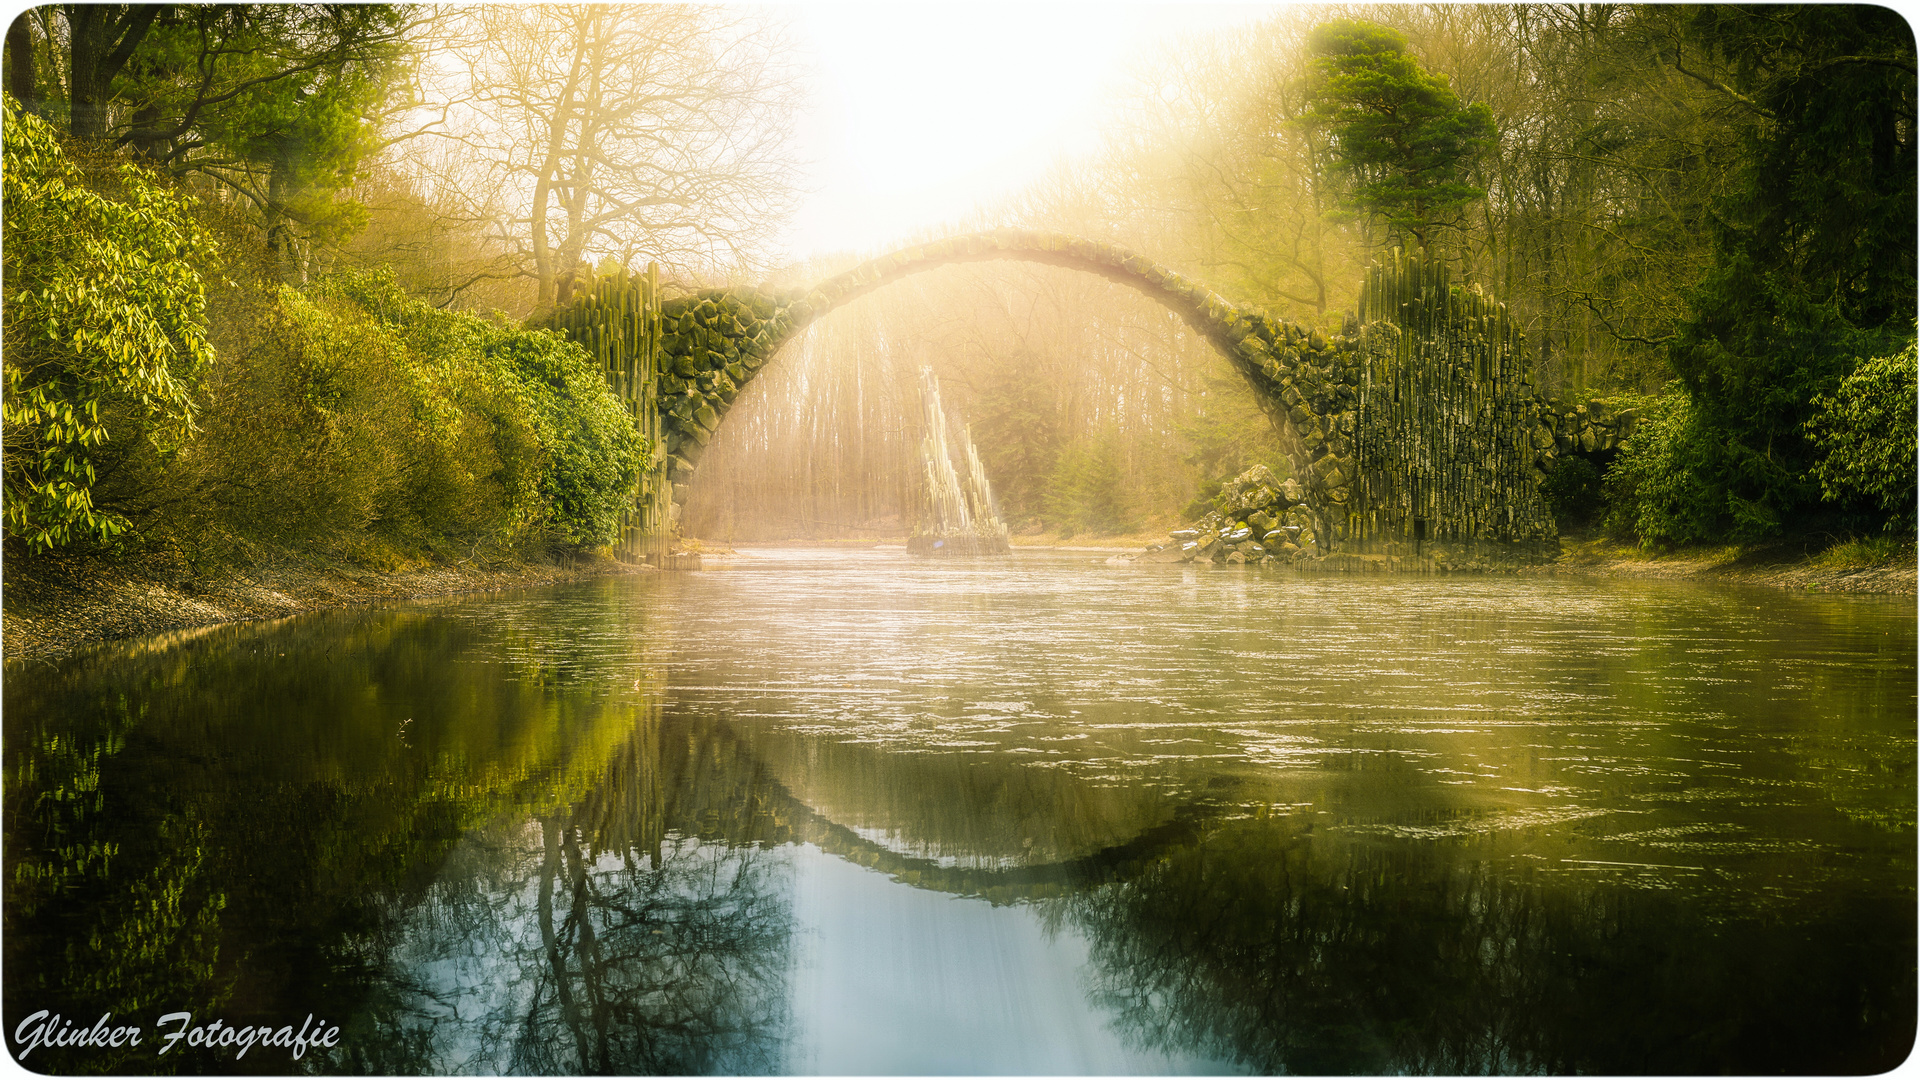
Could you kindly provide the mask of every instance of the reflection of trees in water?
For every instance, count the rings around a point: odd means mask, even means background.
[[[1789,911],[1756,904],[1746,912],[1709,915],[1694,898],[1662,891],[1517,879],[1453,851],[1411,846],[1388,849],[1327,842],[1279,825],[1243,823],[1219,828],[1191,848],[1171,852],[1134,878],[1066,900],[1066,914],[1091,940],[1094,997],[1116,1014],[1120,1030],[1143,1046],[1219,1057],[1263,1073],[1634,1073],[1878,1071],[1899,1063],[1912,1042],[1915,1007],[1911,899],[1842,897]]]
[[[659,836],[661,815],[633,801],[658,800],[658,689],[622,672],[616,696],[579,671],[560,679],[531,659],[502,671],[491,658],[513,642],[427,613],[398,611],[310,621],[275,632],[235,627],[165,650],[123,649],[54,669],[10,672],[6,687],[6,1031],[33,1009],[49,1008],[69,1017],[151,1017],[177,1008],[235,1023],[271,1023],[358,1006],[363,1017],[412,1006],[381,979],[406,922],[472,828],[495,818],[569,808],[604,849]],[[190,1071],[271,1072],[315,1067],[317,1053],[296,1064],[284,1053],[202,1052],[180,1044],[162,1063]],[[35,1054],[34,1064],[63,1071],[114,1068],[114,1054],[54,1049]],[[395,1021],[381,1052],[400,1071],[433,1070],[427,1042],[404,1054]],[[147,1047],[128,1060],[155,1061]]]
[[[524,1074],[629,1073],[764,1073],[781,1071],[787,1026],[786,990],[792,922],[784,860],[770,850],[667,835],[666,822],[696,808],[663,797],[714,790],[678,768],[662,776],[658,719],[637,726],[631,744],[610,763],[604,783],[564,810],[470,834],[424,902],[404,917],[403,941],[393,954],[388,983],[356,1025],[355,1067],[373,1071],[494,1071]],[[750,793],[721,784],[722,804],[740,804]]]
[[[265,1022],[353,1005],[339,1059],[169,1055],[184,1068],[241,1071],[350,1067],[377,1072],[768,1072],[782,1069],[793,928],[781,844],[803,841],[916,886],[1010,903],[1057,895],[1049,910],[1088,934],[1099,996],[1139,1042],[1273,1072],[1873,1071],[1900,1060],[1914,1019],[1912,901],[1866,899],[1865,884],[1709,915],[1699,897],[1525,878],[1437,844],[1380,848],[1177,808],[1149,792],[1083,788],[1063,774],[949,758],[813,745],[717,718],[663,717],[658,679],[607,678],[586,660],[534,656],[501,679],[496,638],[422,616],[354,620],[351,633],[294,642],[347,655],[326,678],[258,655],[266,636],[240,632],[46,681],[8,678],[6,995],[11,1023],[40,1006],[79,1016],[173,1009]],[[74,1055],[73,1067],[112,1067],[112,1058]],[[275,724],[259,723],[258,702],[276,702]],[[900,827],[879,844],[870,826]]]
[[[107,812],[106,776],[138,725],[140,709],[122,696],[63,729],[17,726],[9,730],[3,807],[8,828],[5,865],[6,1006],[3,1031],[10,1032],[34,1010],[45,1009],[86,1023],[111,1008],[122,1018],[185,1009],[205,1011],[226,1000],[234,979],[219,969],[219,915],[227,900],[209,874],[208,826],[170,800],[155,800],[145,829],[122,830]],[[96,1072],[136,1067],[151,1055],[130,1047],[84,1052],[43,1049],[27,1063],[38,1069]]]

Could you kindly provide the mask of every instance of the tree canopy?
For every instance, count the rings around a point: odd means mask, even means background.
[[[73,5],[32,10],[16,19],[7,36],[9,83],[29,111],[64,119],[70,136],[91,146],[125,148],[151,167],[177,177],[201,176],[253,207],[265,245],[291,279],[307,273],[309,244],[334,238],[360,220],[351,203],[340,199],[365,158],[380,144],[382,118],[392,105],[416,23],[409,8],[393,5],[311,4],[269,5]]]
[[[1379,215],[1394,233],[1410,238],[1418,247],[1429,248],[1444,227],[1457,226],[1467,205],[1487,193],[1467,181],[1475,161],[1495,146],[1493,115],[1485,104],[1462,104],[1445,75],[1430,74],[1409,54],[1406,36],[1393,29],[1360,21],[1334,20],[1316,27],[1308,42],[1316,57],[1313,120],[1326,125],[1332,136],[1333,167],[1350,182],[1343,204],[1352,209]]]
[[[1693,13],[1688,41],[1670,56],[1676,68],[1688,72],[1697,62],[1684,45],[1725,58],[1728,79],[1716,83],[1731,112],[1745,152],[1728,192],[1715,202],[1712,269],[1687,294],[1692,315],[1681,323],[1669,357],[1703,423],[1723,435],[1721,450],[1697,467],[1703,495],[1731,535],[1751,539],[1777,532],[1790,516],[1814,511],[1820,499],[1813,446],[1804,433],[1818,397],[1832,392],[1863,358],[1895,354],[1915,333],[1916,220],[1915,41],[1901,16],[1884,8],[1810,6],[1712,7]]]

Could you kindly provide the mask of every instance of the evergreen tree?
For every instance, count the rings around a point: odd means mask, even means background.
[[[1486,194],[1467,180],[1475,160],[1495,147],[1496,132],[1491,112],[1485,104],[1464,105],[1450,87],[1447,76],[1426,73],[1407,51],[1407,39],[1397,31],[1363,21],[1337,20],[1315,27],[1308,44],[1316,56],[1313,119],[1327,127],[1333,139],[1334,168],[1348,179],[1351,188],[1343,201],[1348,210],[1378,214],[1394,232],[1427,249],[1442,228],[1457,225],[1466,206]]]
[[[1719,201],[1715,218],[1715,265],[1689,296],[1693,313],[1670,348],[1670,361],[1718,450],[1697,466],[1699,483],[1723,534],[1746,541],[1774,534],[1792,516],[1815,510],[1821,489],[1811,472],[1817,453],[1805,432],[1819,396],[1831,393],[1863,357],[1894,355],[1914,332],[1916,243],[1915,56],[1913,35],[1900,15],[1879,6],[1806,6],[1701,8],[1689,27],[1694,54],[1678,47],[1667,59],[1678,71],[1717,86],[1740,122],[1747,151],[1730,194]],[[1706,59],[1718,59],[1729,73],[1724,82],[1706,68]]]

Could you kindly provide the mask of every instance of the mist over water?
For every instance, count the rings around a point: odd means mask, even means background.
[[[183,1066],[206,1071],[889,1073],[1872,1072],[1902,1061],[1914,1035],[1915,615],[1913,600],[1550,578],[1346,578],[1193,566],[1107,567],[1087,553],[1021,553],[1003,560],[913,560],[900,549],[761,548],[695,571],[305,618],[9,670],[6,685],[8,1031],[37,1008],[144,1023],[173,1010],[269,1025],[319,1012],[343,1027],[340,1049],[295,1063],[285,1051],[37,1049],[29,1063],[56,1072]]]

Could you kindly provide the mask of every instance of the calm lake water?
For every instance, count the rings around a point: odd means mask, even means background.
[[[1301,576],[1242,567],[1107,567],[1085,552],[942,563],[891,550],[756,549],[704,569],[224,628],[5,671],[5,1038],[27,1067],[50,1072],[703,1073],[1874,1073],[1906,1058],[1915,1034],[1916,603],[1639,581]],[[111,1013],[99,1030],[140,1026],[138,1045],[53,1045]],[[334,1046],[282,1047],[303,1024]]]

